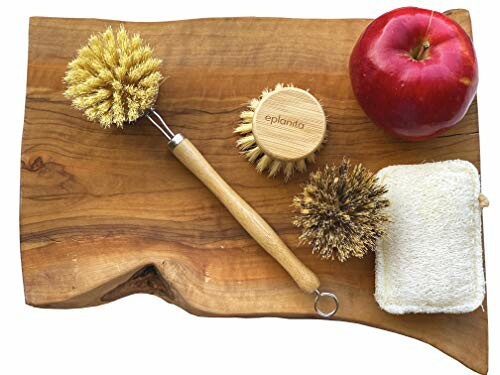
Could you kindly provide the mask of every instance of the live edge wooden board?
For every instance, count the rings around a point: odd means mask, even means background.
[[[245,233],[217,199],[168,152],[165,138],[144,119],[124,130],[102,128],[85,120],[63,96],[63,77],[67,64],[91,35],[119,22],[88,19],[31,18],[27,90],[21,166],[21,247],[26,303],[38,307],[69,308],[103,304],[133,293],[152,293],[194,314],[213,316],[269,316],[313,318],[312,297],[301,292],[282,268]],[[304,263],[319,275],[324,289],[335,291],[342,305],[334,319],[352,321],[408,335],[435,346],[477,372],[487,373],[487,307],[462,315],[391,315],[380,310],[374,299],[374,256],[340,263],[318,260],[306,246],[298,247],[298,231],[291,223],[291,202],[307,175],[295,175],[288,183],[256,174],[255,168],[237,153],[233,130],[247,101],[280,81],[308,89],[321,101],[328,117],[327,143],[318,155],[316,167],[341,160],[344,155],[362,162],[375,172],[386,165],[461,158],[480,166],[477,106],[474,102],[465,118],[450,131],[431,141],[412,143],[394,139],[370,123],[355,100],[348,77],[348,59],[352,47],[370,19],[323,20],[260,18],[227,18],[155,23],[124,23],[130,31],[141,33],[163,61],[162,72],[169,78],[162,84],[157,107],[175,131],[182,131],[195,144],[224,179],[270,223]],[[469,13],[462,9],[446,12],[471,33]]]

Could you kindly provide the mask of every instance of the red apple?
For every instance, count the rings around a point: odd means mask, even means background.
[[[434,137],[450,128],[463,118],[475,95],[478,81],[477,61],[471,40],[464,30],[456,22],[439,12],[411,7],[407,7],[391,11],[379,17],[369,24],[352,51],[349,64],[352,87],[359,103],[367,115],[374,123],[395,136],[412,141],[424,140]]]

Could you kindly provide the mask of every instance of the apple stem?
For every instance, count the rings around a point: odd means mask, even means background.
[[[427,50],[430,46],[430,44],[428,41],[424,41],[421,46],[418,53],[415,58],[417,60],[423,60],[425,56],[425,54]]]

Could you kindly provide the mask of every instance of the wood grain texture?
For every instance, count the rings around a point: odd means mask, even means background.
[[[63,96],[62,78],[67,64],[91,33],[101,31],[112,22],[103,20],[31,18],[26,106],[21,165],[21,249],[26,301],[33,306],[63,308],[99,305],[136,292],[152,293],[195,314],[214,316],[259,316],[314,317],[311,296],[300,291],[286,272],[254,242],[209,190],[168,152],[164,138],[144,120],[123,130],[104,130],[84,120]],[[163,60],[163,73],[169,78],[161,87],[157,108],[176,131],[182,131],[228,183],[266,219],[298,257],[320,277],[322,286],[337,293],[342,305],[335,319],[357,322],[408,335],[433,345],[480,373],[487,373],[487,312],[480,309],[464,315],[391,315],[380,310],[374,299],[374,256],[333,263],[319,260],[305,247],[297,247],[298,230],[291,225],[291,200],[307,176],[296,174],[288,183],[256,174],[255,168],[239,155],[232,131],[246,102],[277,82],[289,82],[299,87],[311,89],[322,104],[328,117],[328,142],[318,155],[317,166],[339,161],[346,155],[375,171],[390,164],[413,163],[460,158],[480,167],[477,107],[475,101],[464,119],[451,130],[430,142],[412,143],[392,138],[369,122],[354,98],[346,68],[351,47],[370,20],[311,20],[260,18],[229,18],[157,23],[125,23],[128,30],[140,32]],[[459,10],[448,13],[470,33],[470,21],[467,11]]]

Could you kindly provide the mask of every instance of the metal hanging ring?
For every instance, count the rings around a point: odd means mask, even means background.
[[[314,304],[314,309],[319,316],[325,318],[329,318],[336,314],[338,310],[339,306],[339,301],[335,294],[334,294],[330,292],[322,292],[318,290],[314,290],[315,295]],[[335,307],[330,311],[326,312],[321,310],[318,306],[319,302],[321,298],[328,298],[332,299],[335,305]]]

